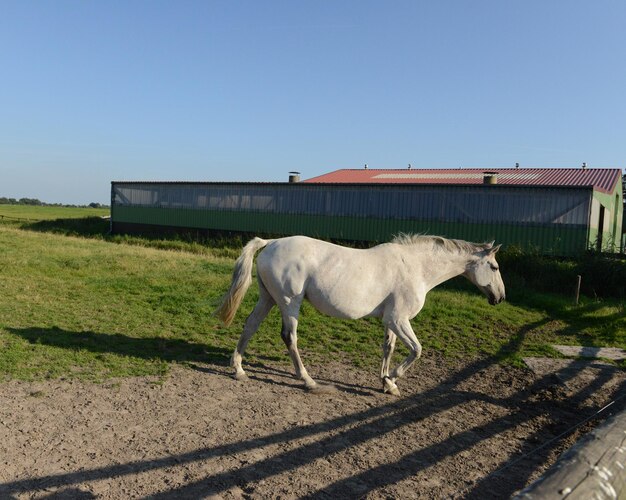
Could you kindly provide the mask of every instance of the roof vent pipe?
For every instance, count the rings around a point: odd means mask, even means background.
[[[300,172],[291,171],[293,172],[289,172],[289,183],[296,183],[300,182]]]
[[[497,184],[497,172],[483,172],[483,184]]]
[[[586,162],[583,162],[582,165],[582,169],[586,169],[587,167],[587,166]]]
[[[518,169],[519,169],[519,163],[516,162],[515,164],[515,168]]]

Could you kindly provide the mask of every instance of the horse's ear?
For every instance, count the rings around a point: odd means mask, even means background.
[[[492,255],[498,252],[502,245],[503,244],[501,244],[494,247],[490,248],[488,253]]]
[[[493,246],[495,242],[495,240],[492,241],[487,243],[485,243],[483,244],[483,248],[486,250],[490,250]]]

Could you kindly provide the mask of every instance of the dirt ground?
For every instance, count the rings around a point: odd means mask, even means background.
[[[593,420],[562,437],[558,437],[625,391],[625,373],[600,364],[561,362],[555,368],[544,364],[536,370],[504,367],[485,359],[461,365],[427,354],[399,384],[402,397],[382,395],[375,371],[348,368],[338,363],[322,366],[309,365],[309,372],[320,381],[335,384],[337,391],[326,394],[311,394],[302,389],[287,366],[268,364],[248,366],[249,382],[235,382],[228,367],[209,364],[175,368],[165,381],[143,378],[116,380],[95,384],[71,380],[32,382],[11,381],[0,384],[0,498],[88,499],[93,498],[409,498],[506,498],[539,476],[575,440],[623,406],[617,403]]]

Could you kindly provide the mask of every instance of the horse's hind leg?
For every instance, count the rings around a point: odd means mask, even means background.
[[[297,330],[299,311],[301,300],[293,299],[290,304],[281,308],[282,320],[282,325],[281,336],[287,347],[295,369],[297,378],[303,380],[307,389],[312,390],[317,389],[317,383],[310,377],[301,360],[297,346]]]
[[[241,366],[242,358],[248,343],[253,334],[257,331],[260,324],[265,318],[275,304],[273,299],[259,280],[259,299],[255,307],[246,320],[243,331],[240,337],[236,348],[231,359],[231,365],[235,370],[235,378],[238,380],[246,380],[247,376]]]

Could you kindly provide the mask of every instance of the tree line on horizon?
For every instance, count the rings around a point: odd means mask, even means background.
[[[43,202],[38,199],[34,198],[24,198],[16,199],[14,198],[0,197],[0,205],[4,204],[7,205],[18,205],[41,206],[61,207],[100,208],[108,208],[108,205],[93,202],[86,205],[65,204],[59,203],[49,203]]]

